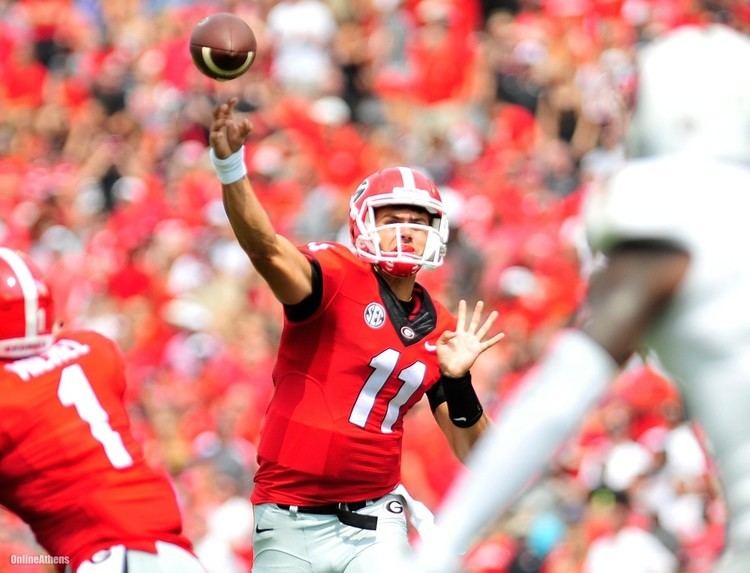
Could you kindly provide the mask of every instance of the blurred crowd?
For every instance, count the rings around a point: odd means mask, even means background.
[[[567,321],[581,297],[591,265],[579,213],[582,196],[625,161],[623,135],[636,81],[633,58],[638,47],[674,26],[720,20],[750,32],[750,3],[738,0],[236,0],[195,2],[172,0],[0,0],[0,244],[27,251],[54,279],[64,325],[98,330],[118,341],[128,363],[128,400],[135,434],[144,444],[149,461],[172,476],[183,508],[187,532],[210,573],[249,572],[252,513],[248,500],[260,422],[268,397],[282,311],[237,244],[222,208],[220,186],[207,158],[207,128],[214,105],[234,95],[255,126],[245,153],[251,180],[279,231],[297,241],[346,240],[348,197],[362,177],[383,166],[405,164],[425,169],[440,187],[450,212],[451,236],[446,265],[419,278],[452,309],[460,298],[482,300],[498,310],[506,339],[480,358],[473,379],[485,406],[498,413],[549,337]],[[699,431],[684,424],[681,406],[670,384],[638,360],[619,379],[606,400],[558,456],[554,471],[539,481],[467,557],[467,570],[476,573],[598,573],[631,559],[636,546],[642,556],[622,571],[705,573],[722,547],[723,507]],[[259,43],[256,61],[245,76],[224,84],[204,78],[192,64],[187,46],[191,29],[202,17],[218,11],[234,12],[251,24]],[[403,480],[413,495],[435,508],[458,468],[424,404],[407,418]],[[38,551],[28,530],[11,515],[0,512],[0,555]],[[13,571],[46,571],[38,566],[17,566]]]

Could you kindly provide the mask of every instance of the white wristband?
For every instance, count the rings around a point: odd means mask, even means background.
[[[209,156],[215,171],[222,184],[228,184],[233,183],[245,177],[247,171],[244,160],[244,144],[235,152],[226,158],[222,159],[217,157],[212,147],[209,152]]]

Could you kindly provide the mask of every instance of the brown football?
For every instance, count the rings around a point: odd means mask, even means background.
[[[201,72],[212,79],[223,81],[236,78],[246,72],[254,61],[257,45],[255,36],[251,28],[243,19],[230,13],[216,13],[201,20],[192,31],[190,39],[190,53],[195,64]]]

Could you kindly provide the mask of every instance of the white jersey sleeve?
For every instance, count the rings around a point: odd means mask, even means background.
[[[750,205],[750,172],[746,169],[726,163],[685,154],[634,161],[615,175],[600,188],[592,189],[583,208],[587,238],[593,251],[605,253],[620,243],[634,241],[660,241],[673,243],[694,254],[710,245],[729,252],[734,248],[730,236],[745,226],[746,210]]]
[[[584,207],[584,216],[588,241],[593,251],[605,253],[618,244],[623,242],[648,240],[677,241],[681,235],[681,222],[682,216],[679,212],[679,192],[677,183],[660,174],[652,161],[634,162],[614,175],[600,187],[591,190]]]

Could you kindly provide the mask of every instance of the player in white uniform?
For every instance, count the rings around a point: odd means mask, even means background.
[[[603,188],[592,193],[585,212],[591,248],[605,256],[602,266],[592,277],[587,302],[578,314],[576,326],[562,331],[527,380],[523,389],[474,451],[467,470],[449,494],[438,515],[436,533],[421,544],[414,559],[401,570],[413,573],[456,571],[459,556],[496,514],[504,509],[580,423],[586,412],[604,393],[609,382],[638,347],[647,345],[679,386],[688,412],[703,426],[717,466],[729,513],[728,546],[717,573],[750,573],[750,303],[750,257],[746,254],[750,241],[750,39],[719,25],[700,28],[682,28],[653,43],[641,53],[638,100],[629,138],[631,162]]]

